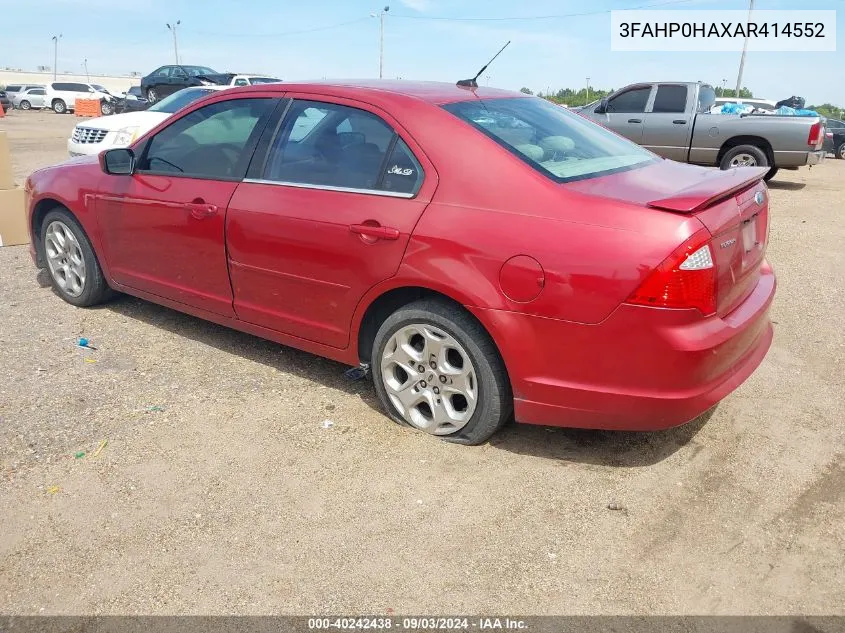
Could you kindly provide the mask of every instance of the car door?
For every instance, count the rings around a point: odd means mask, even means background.
[[[412,231],[437,186],[435,170],[418,147],[390,115],[373,107],[351,100],[288,93],[294,99],[284,119],[269,144],[266,160],[251,167],[247,179],[239,186],[229,206],[226,231],[235,309],[242,320],[340,349],[348,346],[350,325],[356,305],[370,288],[396,273]]]
[[[643,138],[644,116],[649,102],[652,89],[652,85],[639,85],[630,88],[614,95],[608,101],[607,110],[604,121],[597,119],[610,129],[641,145]]]
[[[192,83],[188,74],[184,69],[179,66],[173,66],[167,82],[166,90],[166,94],[169,95],[193,84]]]
[[[30,89],[27,93],[26,99],[30,102],[31,106],[37,108],[43,108],[45,104],[45,90],[42,88],[37,88],[35,89]]]
[[[666,158],[686,163],[689,152],[694,113],[695,108],[693,101],[695,93],[683,84],[659,84],[653,102],[644,115],[642,146]]]
[[[107,176],[103,186],[109,191],[98,199],[97,212],[107,262],[114,280],[126,286],[221,315],[234,316],[224,241],[226,207],[246,170],[264,126],[279,101],[276,96],[251,96],[219,100],[195,109],[171,122],[137,147],[137,168],[132,176]]]

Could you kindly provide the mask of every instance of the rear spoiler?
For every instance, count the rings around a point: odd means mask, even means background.
[[[765,167],[742,167],[724,171],[714,169],[706,173],[706,177],[697,183],[669,197],[648,202],[647,206],[652,208],[683,213],[692,213],[703,209],[723,200],[763,179],[769,168]]]

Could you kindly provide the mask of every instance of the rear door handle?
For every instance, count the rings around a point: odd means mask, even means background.
[[[215,205],[198,202],[192,202],[184,205],[191,213],[192,217],[199,220],[208,218],[216,215],[218,209]]]
[[[352,233],[371,238],[389,240],[397,240],[400,235],[400,231],[394,228],[389,227],[360,224],[354,224],[349,226]]]
[[[629,118],[628,123],[642,123],[642,120],[640,119],[630,119]]]
[[[673,125],[674,124],[682,125],[687,123],[687,121],[685,120],[677,119],[673,121]]]

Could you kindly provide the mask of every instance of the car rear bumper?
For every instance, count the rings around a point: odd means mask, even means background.
[[[821,150],[804,152],[802,151],[774,151],[774,163],[776,167],[781,167],[785,168],[817,165],[825,160],[826,150],[822,149]]]
[[[670,310],[622,305],[601,324],[591,326],[500,311],[475,310],[477,316],[493,330],[508,368],[514,393],[515,415],[518,422],[555,426],[623,430],[659,430],[684,424],[711,408],[745,381],[761,363],[771,345],[773,330],[767,314],[776,289],[775,276],[768,264],[764,264],[759,282],[750,296],[728,315],[704,318],[688,310]]]

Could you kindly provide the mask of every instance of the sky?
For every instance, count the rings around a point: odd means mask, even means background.
[[[3,39],[0,66],[30,70],[53,63],[53,35],[62,34],[58,49],[58,70],[82,72],[85,58],[90,74],[145,73],[174,60],[173,38],[165,23],[181,20],[177,31],[180,62],[208,66],[222,72],[248,72],[272,74],[285,80],[378,77],[379,67],[379,18],[370,16],[385,8],[375,0],[312,0],[308,2],[284,0],[115,0],[28,0],[4,3],[2,11]],[[509,39],[511,44],[480,79],[478,83],[516,90],[524,86],[536,92],[587,85],[608,89],[643,81],[704,81],[715,86],[735,86],[740,53],[680,53],[610,52],[610,10],[650,7],[664,9],[747,9],[749,0],[676,0],[658,8],[663,0],[384,0],[391,6],[384,19],[384,77],[452,82],[473,75]],[[845,107],[844,53],[838,41],[836,53],[797,53],[749,52],[742,82],[758,97],[780,100],[796,94],[805,97],[808,104],[833,103]],[[837,9],[837,32],[843,32],[845,0],[755,0],[755,9]],[[575,13],[593,13],[589,15],[536,18]]]

